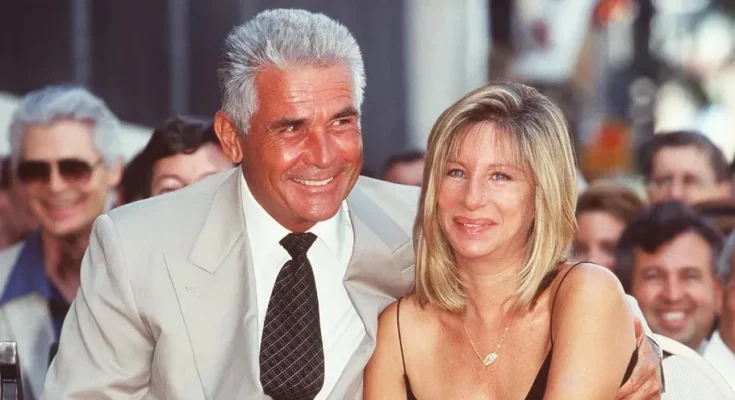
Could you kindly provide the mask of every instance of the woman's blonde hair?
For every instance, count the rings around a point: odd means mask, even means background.
[[[465,292],[454,261],[453,251],[442,231],[436,214],[438,193],[447,168],[449,158],[457,152],[467,128],[480,123],[490,123],[510,139],[512,155],[524,166],[535,186],[535,214],[526,249],[524,264],[520,271],[514,304],[516,309],[529,306],[539,291],[546,278],[567,256],[576,226],[575,212],[577,195],[576,190],[576,166],[574,153],[565,119],[560,109],[547,98],[531,87],[511,82],[500,82],[486,85],[467,94],[443,112],[433,127],[429,138],[421,197],[414,232],[414,246],[416,250],[416,279],[415,294],[420,306],[430,305],[449,311],[459,311],[465,307]]]

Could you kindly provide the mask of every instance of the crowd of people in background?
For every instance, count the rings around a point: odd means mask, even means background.
[[[735,265],[733,254],[735,236],[732,232],[732,220],[735,215],[733,191],[735,184],[734,163],[729,165],[722,151],[701,133],[692,131],[672,131],[655,134],[639,148],[637,165],[644,182],[645,193],[638,194],[634,188],[613,182],[594,182],[580,195],[577,207],[578,230],[574,246],[574,257],[581,260],[591,260],[614,271],[626,291],[636,299],[653,331],[685,344],[702,355],[735,387],[735,316],[732,304],[734,286],[730,281],[731,271]]]
[[[94,220],[111,209],[169,193],[237,166],[225,155],[211,119],[192,116],[173,116],[156,127],[145,149],[124,165],[117,130],[120,123],[104,101],[81,87],[51,86],[26,94],[12,118],[10,129],[11,152],[0,165],[0,337],[33,337],[18,344],[24,354],[33,354],[25,359],[31,391],[41,393],[47,367],[58,346],[61,326],[80,285],[79,267],[90,240]],[[639,148],[637,165],[644,182],[644,193],[617,181],[601,179],[581,185],[576,208],[576,230],[570,260],[594,262],[611,270],[619,279],[625,291],[636,299],[653,332],[675,339],[701,354],[735,387],[735,283],[732,272],[735,262],[735,161],[730,165],[722,151],[700,132],[674,131],[654,134]],[[425,154],[419,151],[390,155],[380,179],[406,185],[421,186],[425,176]]]

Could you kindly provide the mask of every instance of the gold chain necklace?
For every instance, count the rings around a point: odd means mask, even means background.
[[[489,354],[483,358],[480,354],[470,336],[465,323],[464,319],[462,319],[463,326],[468,340],[477,356],[486,368],[497,360],[498,356],[498,352],[500,348],[503,343],[510,326],[510,321],[507,325],[501,337],[501,338],[494,351]]]

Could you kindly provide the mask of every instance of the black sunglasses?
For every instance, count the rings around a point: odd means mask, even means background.
[[[84,160],[72,158],[65,158],[53,162],[41,161],[22,161],[18,164],[17,171],[17,176],[20,182],[25,184],[36,183],[48,183],[50,179],[52,170],[56,166],[59,176],[70,184],[83,184],[89,181],[95,168],[101,164],[103,160],[101,159],[92,164]]]

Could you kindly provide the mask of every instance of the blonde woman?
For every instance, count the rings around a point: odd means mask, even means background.
[[[636,347],[632,316],[619,282],[608,270],[593,264],[572,265],[564,261],[575,231],[576,175],[574,155],[562,113],[553,103],[530,87],[508,82],[483,86],[458,101],[441,115],[430,135],[420,204],[414,234],[416,257],[416,284],[412,294],[388,307],[380,317],[376,350],[364,374],[364,399],[376,399],[613,399],[635,363]]]

